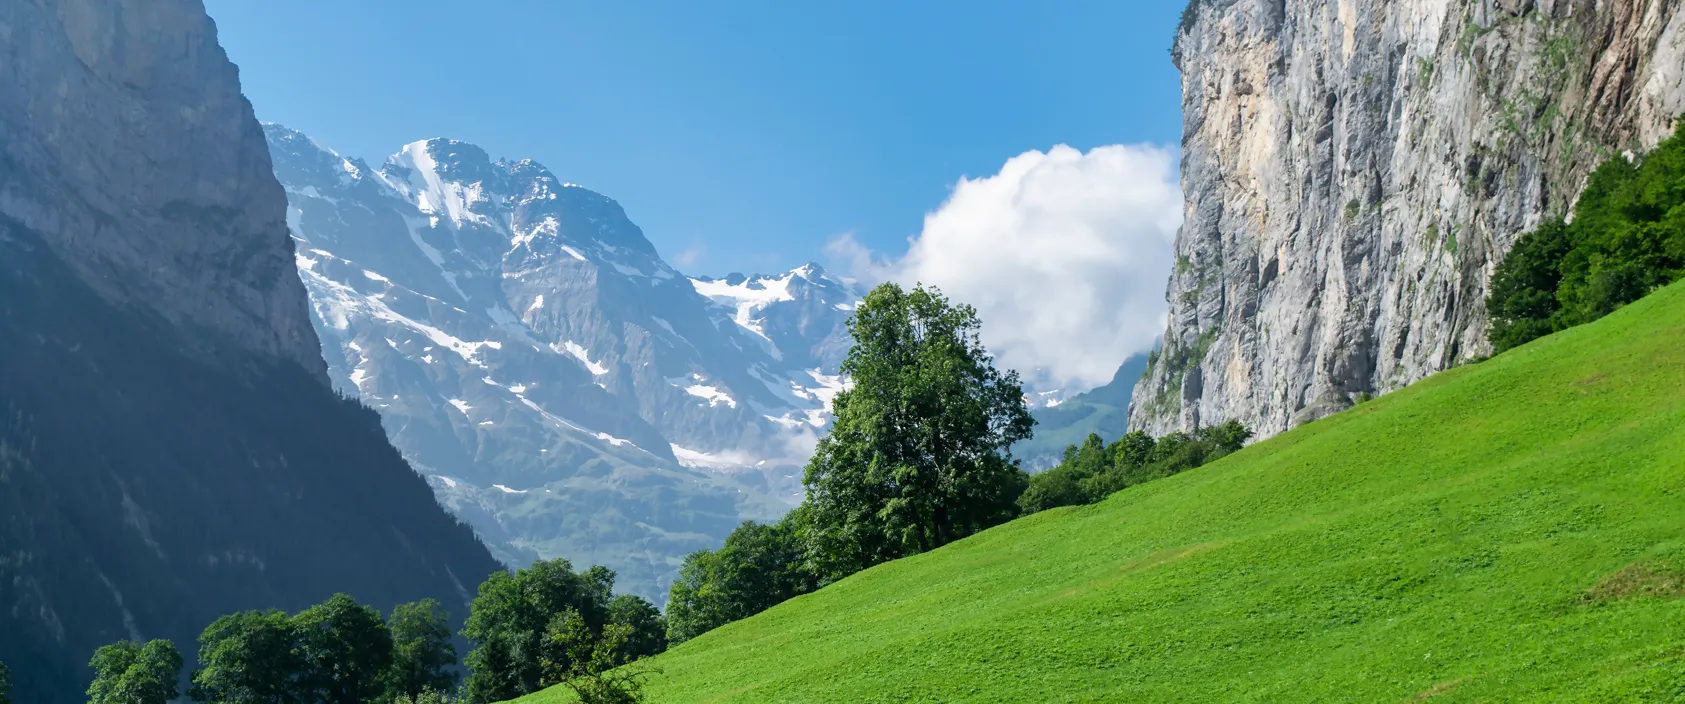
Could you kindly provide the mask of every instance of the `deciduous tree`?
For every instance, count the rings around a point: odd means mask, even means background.
[[[292,617],[302,666],[299,683],[308,700],[325,704],[363,704],[382,694],[386,675],[391,667],[393,643],[389,629],[378,611],[358,603],[347,594],[335,594],[326,601]]]
[[[573,691],[581,704],[637,704],[643,701],[642,679],[652,672],[636,664],[623,666],[621,656],[633,634],[633,627],[623,624],[609,624],[599,632],[593,630],[578,611],[569,610],[555,616],[545,633],[547,655],[543,664],[547,679],[566,686]]]
[[[797,529],[804,509],[800,509],[775,526],[746,521],[730,534],[721,549],[699,551],[687,557],[670,591],[667,612],[667,638],[672,643],[682,642],[727,623],[748,617],[790,598],[814,590],[816,581],[804,563],[804,547]]]
[[[200,635],[198,659],[201,669],[193,673],[190,697],[195,701],[222,704],[290,704],[301,701],[299,676],[305,666],[296,645],[297,636],[292,619],[280,610],[242,612],[218,618]]]
[[[1016,371],[999,372],[979,337],[980,324],[971,306],[951,303],[935,289],[917,287],[909,291],[891,282],[871,290],[848,323],[855,342],[841,368],[851,386],[834,397],[834,429],[821,441],[805,473],[809,514],[806,530],[810,554],[821,578],[830,581],[885,561],[929,550],[1013,518],[1027,478],[1010,455],[1010,445],[1030,436],[1033,424]]]
[[[628,629],[626,641],[618,652],[619,662],[626,663],[663,652],[667,648],[666,624],[659,610],[647,600],[639,596],[624,593],[610,600],[608,606],[608,621],[610,625],[623,626]]]
[[[392,662],[388,678],[388,694],[393,697],[404,696],[415,699],[427,692],[444,692],[453,689],[457,677],[451,669],[457,662],[455,646],[451,642],[448,615],[435,600],[426,599],[419,602],[396,606],[388,622],[392,643]]]
[[[600,632],[607,617],[607,598],[612,588],[613,573],[603,568],[576,574],[566,559],[540,561],[514,574],[496,572],[480,586],[463,633],[474,646],[466,658],[470,674],[464,685],[468,699],[476,704],[505,701],[535,692],[549,685],[544,676],[546,659],[565,670],[567,651],[556,651],[545,635],[556,616],[572,609],[593,632]]]
[[[142,645],[136,642],[126,640],[98,648],[89,664],[95,671],[95,678],[87,692],[90,704],[165,704],[177,696],[182,658],[173,644],[167,640],[154,640]]]

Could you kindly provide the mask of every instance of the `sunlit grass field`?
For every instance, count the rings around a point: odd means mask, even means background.
[[[697,638],[655,659],[647,690],[650,702],[890,702],[917,701],[1134,702],[1685,701],[1685,460],[1685,288],[1677,284],[1592,324],[1546,338],[1488,361],[1450,371],[1257,445],[1200,469],[1125,490],[1098,505],[1035,514],[928,554],[887,564]],[[561,689],[521,699],[526,704],[568,701]]]

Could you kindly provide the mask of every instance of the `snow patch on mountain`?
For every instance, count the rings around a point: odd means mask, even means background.
[[[755,314],[777,302],[794,300],[789,291],[790,280],[796,277],[797,273],[792,271],[779,278],[759,277],[743,280],[735,284],[730,280],[713,280],[689,279],[696,291],[718,303],[734,310],[733,322],[764,339],[768,339],[763,325],[755,318]]]
[[[595,376],[601,376],[609,373],[609,369],[605,366],[591,360],[587,351],[579,344],[570,340],[560,343],[560,347],[580,362]]]
[[[705,383],[706,379],[701,374],[693,374],[689,377],[681,377],[667,380],[669,384],[682,389],[690,395],[705,400],[710,407],[722,404],[735,408],[737,404],[736,400],[728,393],[716,386]]]
[[[671,449],[681,464],[689,467],[707,469],[732,469],[754,464],[759,461],[744,453],[726,451],[711,453],[693,450],[677,445],[671,445]]]

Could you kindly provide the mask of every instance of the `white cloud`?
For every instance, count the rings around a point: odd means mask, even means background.
[[[671,263],[676,266],[682,268],[688,268],[694,266],[703,256],[706,252],[706,248],[701,245],[697,245],[688,247],[671,258]]]
[[[1171,266],[1173,239],[1184,214],[1174,152],[1147,145],[1113,145],[1082,152],[1060,144],[1046,153],[1033,150],[1009,159],[996,176],[959,180],[948,200],[926,216],[922,233],[909,240],[909,251],[897,261],[872,252],[846,234],[832,240],[825,252],[863,280],[935,285],[952,299],[974,305],[983,324],[983,339],[1001,366],[1017,369],[1033,388],[1088,388],[1107,383],[1127,356],[1148,350],[1165,326],[1165,289]]]

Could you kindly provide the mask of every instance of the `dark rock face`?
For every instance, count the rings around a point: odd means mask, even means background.
[[[460,619],[477,584],[499,566],[467,527],[454,521],[386,439],[376,414],[330,389],[285,226],[285,195],[272,175],[263,137],[198,0],[16,0],[0,4],[0,236],[0,660],[11,666],[20,702],[83,702],[94,648],[122,638],[172,638],[192,662],[197,632],[219,615],[253,607],[298,610],[342,590],[380,608],[432,596]]]
[[[1609,156],[1654,146],[1685,107],[1685,16],[1675,0],[1196,0],[1174,50],[1184,85],[1183,189],[1188,201],[1168,294],[1170,312],[1164,347],[1133,395],[1129,425],[1157,434],[1239,418],[1264,437],[1345,408],[1364,395],[1383,393],[1487,352],[1484,300],[1492,270],[1517,237],[1548,216],[1565,212],[1592,168]]]

